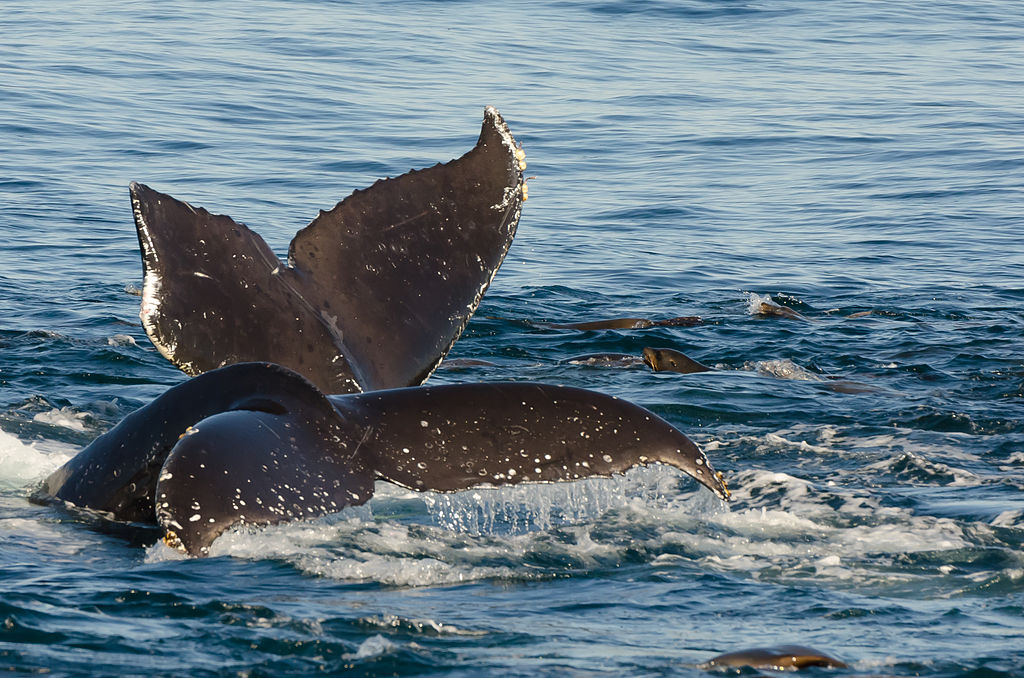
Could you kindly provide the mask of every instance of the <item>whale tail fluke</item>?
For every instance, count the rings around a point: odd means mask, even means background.
[[[510,382],[506,383],[458,384],[399,389],[329,398],[348,419],[361,421],[370,434],[364,443],[374,453],[374,465],[381,478],[412,489],[451,492],[489,484],[502,485],[535,482],[561,482],[596,476],[608,477],[641,465],[660,463],[679,468],[725,500],[729,491],[700,448],[667,422],[647,410],[630,402],[585,389],[544,384]]]
[[[45,481],[39,496],[97,511],[121,521],[157,522],[165,531],[165,542],[189,554],[203,555],[217,536],[234,525],[260,526],[327,515],[371,498],[374,480],[381,479],[420,491],[452,492],[476,487],[536,482],[559,482],[621,473],[636,466],[661,463],[679,468],[726,500],[729,491],[702,451],[683,434],[652,413],[629,402],[584,389],[525,383],[465,384],[407,388],[326,397],[303,376],[276,364],[242,363],[210,371],[173,387],[99,438]]]
[[[258,234],[227,216],[216,215],[135,182],[129,187],[143,259],[144,281],[140,316],[148,335],[163,355],[191,376],[235,362],[271,361],[298,371],[327,393],[345,393],[419,384],[433,371],[463,330],[507,252],[518,224],[522,198],[522,154],[500,114],[488,106],[476,146],[457,160],[378,181],[323,212],[292,239],[287,263],[282,262]]]

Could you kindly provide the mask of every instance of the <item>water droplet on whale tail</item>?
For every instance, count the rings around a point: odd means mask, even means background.
[[[421,383],[434,370],[464,328],[504,258],[514,236],[524,196],[521,151],[497,109],[488,106],[476,147],[458,159],[376,182],[320,214],[293,238],[285,265],[258,234],[227,216],[214,214],[135,182],[129,187],[145,272],[140,316],[146,331],[161,353],[190,376],[236,362],[269,361],[291,367],[329,394],[400,387]]]

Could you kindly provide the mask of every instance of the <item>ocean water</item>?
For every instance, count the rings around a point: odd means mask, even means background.
[[[704,676],[698,665],[719,652],[786,643],[809,645],[847,661],[849,670],[812,669],[813,675],[1024,677],[1024,8],[1016,1],[604,0],[355,3],[320,0],[140,4],[9,0],[0,13],[0,670],[13,674],[249,676],[311,675]],[[324,208],[377,179],[459,156],[473,145],[485,104],[498,107],[528,154],[530,191],[514,246],[451,357],[486,360],[494,366],[442,365],[430,383],[517,380],[571,384],[631,399],[668,419],[702,446],[736,492],[727,507],[684,476],[657,467],[613,479],[431,496],[380,484],[370,504],[323,520],[222,536],[209,559],[183,559],[156,542],[156,531],[96,522],[26,501],[38,481],[127,413],[185,378],[150,345],[138,319],[141,269],[127,191],[131,179],[246,222],[283,255],[292,234]],[[605,351],[639,353],[646,346],[676,348],[718,370],[690,375],[567,363],[570,356]],[[584,332],[542,326],[623,316],[662,317],[701,315],[702,326]],[[798,310],[806,320],[758,317],[755,305],[767,298]]]

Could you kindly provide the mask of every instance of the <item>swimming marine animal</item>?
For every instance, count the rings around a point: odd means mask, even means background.
[[[643,362],[656,372],[661,371],[670,371],[685,374],[713,371],[713,368],[706,366],[678,351],[668,348],[645,347],[642,352]]]
[[[724,667],[750,667],[759,669],[780,670],[796,670],[813,667],[836,668],[848,668],[847,663],[808,647],[797,645],[782,645],[770,647],[754,648],[721,654],[698,666],[704,669]]]
[[[563,362],[574,365],[597,367],[634,367],[642,365],[646,365],[656,372],[661,371],[669,371],[685,374],[700,372],[713,371],[713,368],[706,366],[676,350],[668,348],[644,347],[640,356],[632,354],[615,352],[582,354],[567,359]]]
[[[761,301],[755,305],[754,314],[763,317],[775,317],[806,321],[809,319],[795,310],[787,306],[776,303],[769,298],[767,301]]]
[[[458,160],[384,180],[353,194],[296,234],[284,264],[258,235],[241,224],[133,182],[130,191],[145,271],[140,317],[157,350],[193,378],[171,388],[103,434],[46,479],[34,495],[35,501],[60,503],[117,521],[158,524],[166,544],[191,555],[205,555],[216,536],[235,526],[260,526],[326,515],[370,500],[377,479],[419,491],[452,492],[485,485],[567,481],[622,472],[637,465],[661,463],[680,468],[726,500],[729,489],[698,447],[664,420],[631,403],[588,390],[529,383],[418,386],[444,357],[472,315],[512,241],[523,199],[524,155],[496,110],[488,107],[477,146]]]
[[[724,500],[730,492],[703,452],[678,430],[649,411],[623,400],[584,389],[521,382],[426,386],[327,396],[295,371],[270,363],[240,363],[204,373],[175,386],[98,438],[45,480],[33,498],[38,502],[63,503],[121,521],[159,524],[167,544],[190,555],[206,555],[215,537],[233,526],[261,526],[327,515],[369,501],[377,479],[420,491],[452,492],[480,486],[563,481],[621,473],[635,466],[662,463],[684,471]]]

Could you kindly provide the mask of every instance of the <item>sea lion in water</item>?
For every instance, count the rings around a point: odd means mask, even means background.
[[[701,450],[679,431],[653,413],[626,401],[583,389],[527,383],[499,383],[429,386],[327,396],[296,372],[270,363],[241,363],[204,373],[176,386],[128,416],[49,476],[32,498],[39,502],[61,502],[117,520],[159,524],[167,544],[191,555],[206,555],[215,537],[235,525],[261,526],[327,515],[369,501],[377,479],[420,491],[452,492],[487,485],[566,481],[621,473],[640,464],[663,463],[686,472],[725,501],[730,491]]]
[[[146,332],[161,353],[190,376],[228,364],[247,361],[272,361],[298,371],[327,393],[342,393],[416,385],[428,378],[466,325],[506,254],[518,224],[523,196],[522,153],[497,109],[487,107],[476,147],[456,160],[374,183],[320,214],[291,241],[287,263],[281,262],[260,236],[227,216],[215,215],[137,183],[131,184],[131,199],[142,255],[144,278],[140,316]]]
[[[685,374],[714,371],[711,367],[704,365],[680,352],[673,349],[646,347],[642,353],[642,361],[655,372],[662,371],[670,371]]]
[[[584,354],[567,359],[563,362],[574,365],[601,367],[634,367],[642,365],[646,365],[654,371],[670,371],[686,374],[697,372],[713,371],[713,368],[704,365],[673,349],[645,347],[641,356],[625,353],[602,353]]]
[[[778,304],[771,301],[762,301],[757,307],[755,314],[764,317],[775,317],[806,321],[809,322],[809,319],[790,307]]]
[[[644,347],[641,357],[624,353],[600,353],[579,355],[566,360],[567,364],[597,367],[620,367],[629,368],[644,364],[656,372],[673,372],[683,374],[691,374],[718,370],[703,364],[676,350],[668,348]],[[809,376],[801,380],[822,385],[832,391],[848,394],[862,394],[879,392],[879,388],[837,377],[823,378],[802,368],[797,368]],[[762,374],[779,378],[791,378],[777,372],[757,370]]]
[[[754,648],[721,654],[698,666],[703,669],[726,667],[743,667],[747,666],[758,669],[779,670],[797,670],[812,667],[837,668],[849,668],[846,663],[808,647],[797,645],[781,645],[776,647]]]
[[[696,326],[703,322],[699,316],[684,316],[659,320],[652,320],[644,318],[635,318],[631,317],[573,323],[536,323],[541,327],[557,329],[597,330],[616,329],[645,329],[653,327],[670,326]]]
[[[707,372],[716,370],[697,361],[674,349],[648,347],[643,349],[643,362],[656,372],[661,371],[669,371],[684,374]],[[837,377],[819,378],[812,373],[804,371],[809,375],[813,375],[816,379],[806,379],[812,383],[820,383],[830,390],[840,393],[849,394],[877,393],[879,388]],[[761,372],[766,375],[782,378],[787,378],[778,374]]]

